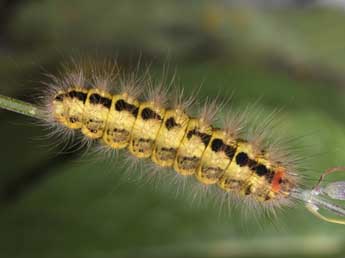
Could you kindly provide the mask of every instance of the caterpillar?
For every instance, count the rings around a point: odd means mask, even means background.
[[[168,87],[161,81],[156,87],[150,78],[137,78],[134,73],[126,79],[120,76],[116,65],[108,64],[100,68],[94,67],[88,68],[74,64],[72,69],[68,69],[59,76],[50,76],[52,80],[48,83],[47,92],[42,96],[43,104],[39,107],[44,122],[55,129],[57,133],[80,132],[86,142],[96,141],[109,150],[116,150],[126,149],[130,155],[140,160],[147,160],[161,168],[170,168],[182,177],[193,177],[202,185],[208,188],[212,187],[232,198],[236,198],[250,207],[260,207],[274,213],[276,208],[292,204],[296,199],[304,201],[308,209],[315,214],[320,207],[327,209],[336,207],[338,216],[344,212],[340,206],[324,205],[314,196],[320,193],[320,189],[304,190],[300,183],[300,178],[292,159],[278,153],[277,149],[264,145],[260,134],[251,139],[240,136],[239,130],[243,122],[241,115],[232,119],[221,128],[211,124],[218,111],[216,102],[207,102],[198,116],[191,116],[187,109],[193,102],[193,98],[182,99],[183,90],[175,94],[174,100],[167,104]],[[343,190],[343,183],[330,185],[329,192],[338,192]],[[267,121],[262,119],[261,123],[266,127]],[[115,93],[110,90],[110,86],[115,86]],[[141,96],[142,91],[147,92],[146,96]],[[336,195],[340,199],[344,196],[340,194]]]

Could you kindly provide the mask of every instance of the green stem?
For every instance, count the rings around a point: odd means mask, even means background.
[[[18,113],[24,115],[35,118],[39,119],[43,119],[43,112],[36,106],[30,103],[26,102],[6,96],[0,95],[0,108],[1,108]]]

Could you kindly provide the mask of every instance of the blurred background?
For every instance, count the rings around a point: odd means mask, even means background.
[[[269,112],[276,108],[283,108],[281,123],[288,136],[298,137],[296,146],[308,169],[306,173],[313,184],[323,169],[345,164],[345,44],[345,0],[281,0],[211,1],[107,0],[101,1],[83,0],[1,0],[0,5],[0,93],[33,102],[37,93],[44,87],[41,82],[46,80],[45,73],[57,73],[61,63],[76,55],[93,56],[101,60],[105,57],[117,59],[121,68],[130,70],[140,60],[151,65],[152,74],[161,74],[165,63],[170,65],[189,95],[201,85],[200,97],[234,94],[231,105],[240,109],[260,99],[258,107]],[[121,159],[110,166],[107,162],[83,156],[78,152],[60,154],[53,150],[52,141],[42,138],[48,132],[27,117],[0,110],[0,165],[0,257],[192,257],[345,257],[345,228],[320,221],[305,211],[303,207],[289,208],[274,220],[244,219],[240,212],[221,212],[219,206],[209,201],[201,201],[201,205],[176,192],[176,187],[169,182],[144,183],[139,180],[127,180]]]

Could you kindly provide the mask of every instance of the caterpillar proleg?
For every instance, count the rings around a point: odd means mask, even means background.
[[[245,205],[259,207],[274,213],[276,208],[293,204],[297,199],[305,202],[308,209],[316,215],[319,208],[325,208],[341,216],[345,216],[345,209],[328,201],[322,201],[317,195],[327,194],[331,199],[344,199],[342,194],[343,182],[331,184],[322,192],[316,187],[312,190],[304,189],[300,183],[300,178],[292,160],[284,155],[279,155],[277,149],[263,144],[261,130],[254,130],[254,137],[249,138],[239,134],[239,128],[244,126],[241,114],[237,119],[232,119],[221,128],[211,123],[218,111],[216,103],[208,101],[198,116],[192,116],[187,109],[192,102],[190,98],[184,103],[179,92],[175,98],[169,97],[164,83],[159,83],[156,88],[150,78],[136,78],[124,79],[119,74],[116,66],[101,72],[91,68],[91,75],[81,66],[77,65],[73,69],[62,73],[61,77],[52,76],[53,80],[48,85],[47,92],[42,97],[45,103],[39,107],[41,119],[50,126],[54,125],[57,131],[78,131],[86,141],[97,141],[109,150],[127,150],[129,155],[152,163],[161,168],[170,168],[183,177],[194,177],[198,182],[206,187],[215,188],[229,196],[229,198],[235,197]],[[141,97],[137,92],[148,92],[147,97]],[[327,220],[332,222],[344,224],[343,220]],[[270,119],[260,121],[264,127]],[[179,101],[166,101],[171,98]]]

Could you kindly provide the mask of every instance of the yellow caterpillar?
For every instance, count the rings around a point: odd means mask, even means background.
[[[214,102],[206,103],[198,117],[193,117],[186,111],[193,98],[182,101],[182,94],[177,94],[172,105],[164,105],[167,93],[164,82],[160,82],[159,87],[152,87],[152,80],[139,80],[134,74],[126,80],[114,80],[114,73],[117,67],[113,65],[107,65],[98,70],[94,67],[90,70],[74,64],[74,69],[63,73],[60,78],[53,76],[46,93],[42,98],[45,102],[39,107],[32,104],[0,95],[0,107],[15,112],[39,119],[52,128],[63,137],[70,135],[63,133],[80,131],[86,142],[99,141],[107,149],[112,150],[127,149],[131,156],[141,160],[150,160],[159,168],[171,168],[184,178],[193,177],[207,189],[214,187],[220,192],[224,193],[223,197],[239,202],[243,201],[244,207],[256,211],[260,207],[269,212],[275,212],[274,208],[293,203],[297,200],[302,201],[309,212],[325,221],[338,224],[345,224],[345,208],[336,203],[345,199],[345,181],[339,181],[323,184],[325,177],[336,172],[345,172],[345,167],[335,167],[327,169],[313,188],[309,189],[299,185],[299,177],[296,171],[296,160],[285,153],[283,148],[272,143],[268,145],[262,140],[267,132],[267,126],[271,120],[271,115],[259,122],[261,126],[253,129],[254,135],[245,139],[237,133],[245,126],[241,118],[248,116],[245,111],[241,117],[233,116],[225,125],[223,129],[213,126],[211,121],[219,110]],[[108,90],[108,86],[115,83],[119,91],[114,94]],[[149,92],[148,97],[141,99],[138,94],[144,89]],[[89,78],[84,75],[91,71]],[[331,217],[326,212],[336,216]],[[166,173],[162,170],[158,173]]]
[[[136,94],[126,88],[126,82],[122,81],[117,82],[122,90],[116,94],[111,94],[106,87],[109,83],[106,77],[99,76],[94,80],[84,79],[84,72],[81,68],[77,73],[73,72],[64,75],[62,79],[54,79],[46,105],[46,113],[49,120],[72,130],[79,130],[87,139],[98,140],[111,149],[128,149],[130,154],[140,159],[149,159],[160,167],[170,167],[183,176],[194,176],[201,184],[217,186],[221,190],[249,200],[269,208],[279,205],[288,203],[291,198],[291,193],[297,188],[297,178],[295,174],[289,172],[289,165],[284,165],[284,161],[274,160],[268,152],[259,148],[252,142],[238,138],[231,130],[215,128],[205,114],[198,117],[191,117],[181,105],[166,107],[162,102],[153,97],[143,100],[137,99]],[[138,88],[146,86],[139,83]]]

